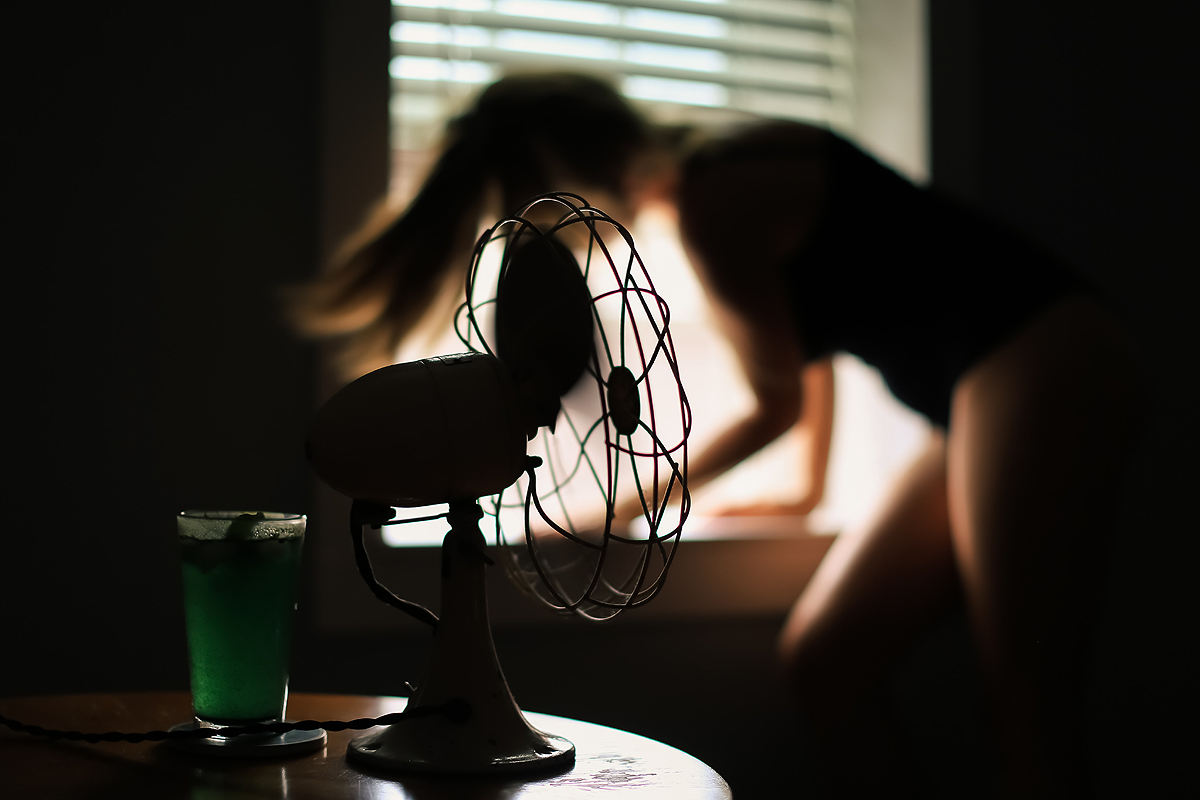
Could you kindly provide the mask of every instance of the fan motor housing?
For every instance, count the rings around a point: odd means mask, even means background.
[[[525,469],[526,423],[508,368],[495,357],[480,353],[466,353],[397,364],[373,371],[342,388],[319,411],[310,429],[306,452],[315,471],[331,487],[355,499],[402,507],[433,505],[490,496],[512,485]]]

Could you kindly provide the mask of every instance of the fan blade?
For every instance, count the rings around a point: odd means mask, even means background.
[[[544,235],[534,229],[523,229],[507,248],[497,291],[495,319],[496,355],[510,368],[533,424],[553,431],[561,407],[559,399],[572,389],[586,369],[594,347],[592,301],[589,289],[577,261],[568,248],[552,236]]]

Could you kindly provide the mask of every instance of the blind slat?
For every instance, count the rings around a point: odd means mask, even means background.
[[[468,15],[452,15],[443,9],[421,8],[404,8],[400,21],[478,28],[490,31],[509,30],[524,30],[548,33],[589,36],[624,42],[639,42],[714,50],[734,55],[753,55],[831,65],[848,60],[849,46],[840,37],[811,35],[798,37],[795,43],[782,43],[777,31],[773,41],[764,41],[763,31],[733,31],[731,36],[719,37],[695,36],[645,28],[510,15],[492,12],[474,12]]]
[[[642,9],[714,17],[737,22],[752,22],[801,28],[824,32],[836,30],[848,31],[852,26],[853,17],[842,2],[810,0],[733,0],[729,2],[699,2],[695,0],[597,0],[596,6],[608,6],[624,9]],[[393,0],[393,7],[404,10],[437,8],[458,14],[471,14],[483,9],[485,3],[418,2],[411,5]]]
[[[827,77],[805,79],[782,74],[770,65],[761,65],[757,73],[739,69],[734,65],[727,71],[713,72],[598,58],[579,58],[565,55],[515,51],[489,47],[471,48],[450,48],[440,45],[406,44],[402,51],[404,55],[422,58],[483,62],[488,64],[513,65],[553,69],[572,69],[621,75],[636,75],[674,80],[716,84],[730,88],[762,89],[829,97],[837,94],[831,86],[836,81]]]
[[[831,30],[835,28],[848,28],[852,23],[852,17],[840,2],[816,2],[812,0],[733,0],[729,2],[697,2],[693,0],[604,0],[607,4],[624,8],[646,8],[656,10],[714,16],[736,21],[750,21],[768,24],[811,28],[817,30]]]

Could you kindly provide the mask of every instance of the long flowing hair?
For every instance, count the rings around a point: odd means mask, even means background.
[[[347,380],[392,361],[398,346],[428,314],[439,309],[442,298],[459,296],[482,214],[510,214],[535,195],[564,188],[562,182],[599,189],[619,199],[625,195],[624,179],[632,159],[649,145],[656,134],[646,120],[605,80],[572,72],[508,76],[487,87],[465,113],[448,123],[441,152],[413,200],[401,211],[381,205],[343,245],[320,276],[287,292],[287,312],[293,326],[301,335],[335,341],[338,372]],[[500,204],[500,209],[487,208],[490,197]]]

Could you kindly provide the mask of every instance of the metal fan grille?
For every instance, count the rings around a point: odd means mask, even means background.
[[[505,269],[507,249],[522,236],[548,236],[569,244],[589,289],[595,336],[584,378],[562,397],[555,431],[541,427],[530,443],[531,467],[512,489],[483,501],[510,577],[553,609],[603,619],[650,600],[661,589],[691,505],[686,486],[687,442],[692,420],[671,337],[669,308],[657,291],[627,229],[577,195],[555,193],[537,197],[517,213],[487,230],[477,242],[467,283],[467,298],[455,319],[458,336],[469,349],[494,355],[497,287]],[[630,519],[613,517],[627,509],[641,510]]]

